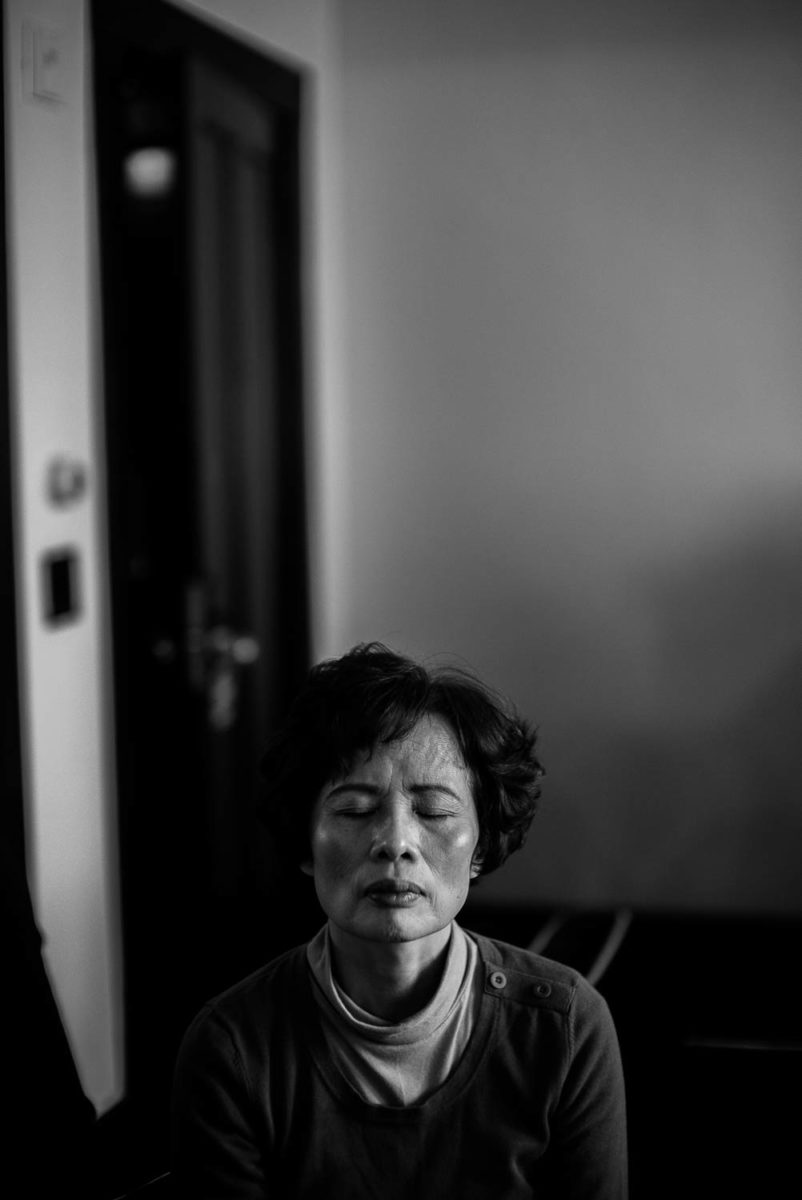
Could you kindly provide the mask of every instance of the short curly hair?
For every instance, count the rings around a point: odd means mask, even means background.
[[[435,715],[448,722],[471,776],[480,831],[474,860],[481,876],[492,872],[524,844],[541,792],[540,782],[545,772],[535,752],[537,731],[502,698],[467,671],[453,667],[428,668],[376,642],[359,644],[342,656],[315,665],[281,725],[269,741],[260,766],[264,784],[260,814],[281,845],[300,863],[310,859],[310,822],[316,799],[326,783],[346,771],[358,755],[405,737],[422,718]]]

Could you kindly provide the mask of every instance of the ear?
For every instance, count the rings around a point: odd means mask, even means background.
[[[474,859],[470,868],[470,878],[473,879],[477,878],[481,874],[482,868],[482,859]]]
[[[314,877],[314,866],[311,859],[306,859],[300,863],[300,870],[305,874],[311,877]]]

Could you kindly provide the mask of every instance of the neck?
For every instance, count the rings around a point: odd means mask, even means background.
[[[397,1022],[408,1018],[425,1006],[435,993],[441,980],[451,934],[451,924],[427,937],[408,942],[372,942],[351,936],[330,923],[329,930],[333,972],[336,982],[359,1007],[382,1019]]]

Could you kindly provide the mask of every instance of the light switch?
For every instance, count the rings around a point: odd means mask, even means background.
[[[52,103],[62,102],[64,96],[63,61],[63,38],[61,30],[31,22],[23,24],[23,72],[25,94],[30,98]]]
[[[43,598],[43,613],[46,623],[50,625],[60,625],[76,619],[80,611],[80,606],[77,551],[73,548],[61,548],[46,553],[42,556],[41,567]]]

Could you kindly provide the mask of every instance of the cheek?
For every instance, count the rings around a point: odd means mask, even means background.
[[[474,825],[464,827],[457,833],[455,840],[455,845],[459,850],[472,853],[478,841],[478,828]]]
[[[471,813],[469,818],[463,823],[457,832],[457,836],[460,848],[471,854],[472,854],[478,844],[480,831],[478,819],[474,813]]]
[[[314,866],[316,874],[324,874],[329,877],[335,877],[347,874],[353,858],[353,848],[348,839],[344,839],[329,827],[321,826],[314,831],[311,842]]]
[[[461,883],[463,879],[468,873],[478,841],[478,828],[472,825],[467,825],[452,832],[438,845],[438,854],[441,872],[457,883]]]

